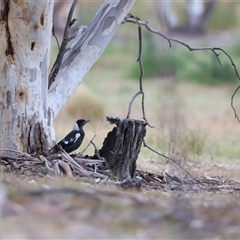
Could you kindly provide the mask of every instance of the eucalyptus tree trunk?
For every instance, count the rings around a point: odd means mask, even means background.
[[[1,57],[0,66],[0,141],[0,148],[17,149],[27,152],[37,152],[45,150],[54,137],[52,113],[47,104],[48,78],[48,69],[50,54],[50,48],[52,23],[53,1],[25,1],[3,0],[0,3],[0,20],[1,18],[0,32],[1,36],[0,41],[0,53]]]
[[[13,0],[1,0],[0,3],[0,32],[1,36],[0,41],[0,52],[1,56],[0,69],[0,148],[15,149],[29,153],[40,152],[45,152],[52,144],[54,137],[53,120],[80,84],[86,74],[101,55],[104,50],[107,46],[117,30],[123,19],[134,4],[135,0],[106,0],[88,27],[82,34],[78,34],[71,49],[65,54],[63,59],[59,64],[59,69],[50,80],[49,73],[50,44],[52,27],[53,1],[49,0],[42,1],[38,0],[23,0],[19,1]]]

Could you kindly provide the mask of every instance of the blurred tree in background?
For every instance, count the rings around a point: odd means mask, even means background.
[[[236,63],[238,63],[239,48],[238,37],[235,37],[235,30],[239,25],[240,21],[239,17],[240,5],[235,2],[219,2],[215,0],[202,1],[196,0],[188,0],[179,2],[169,1],[137,2],[132,9],[132,13],[138,16],[143,20],[147,20],[157,29],[161,29],[164,34],[166,31],[172,36],[183,40],[187,43],[197,46],[217,46],[226,48],[230,53]],[[173,44],[174,48],[170,49],[167,42],[158,36],[144,32],[143,53],[143,60],[146,78],[159,77],[169,77],[180,80],[188,80],[206,84],[233,83],[237,81],[231,65],[225,57],[222,58],[222,68],[211,54],[190,53],[180,46]],[[118,66],[120,61],[124,55],[123,71],[125,71],[128,78],[138,79],[139,73],[138,65],[134,61],[133,54],[137,51],[136,40],[136,32],[133,26],[124,25],[116,34],[113,41],[106,50],[101,59],[97,64],[114,68]],[[98,2],[91,4],[83,1],[79,1],[78,6],[75,16],[80,24],[88,24],[92,17],[102,3]],[[64,26],[66,15],[70,6],[70,2],[63,1],[55,3],[55,28],[60,35],[62,30]],[[116,63],[109,60],[114,54]],[[201,71],[204,67],[205,71]],[[127,63],[125,68],[124,63]]]
[[[216,0],[210,0],[206,1],[198,0],[190,0],[184,3],[186,11],[185,18],[186,18],[184,24],[178,15],[176,10],[173,5],[173,1],[155,1],[156,10],[159,20],[165,24],[168,32],[178,32],[188,34],[198,34],[206,32],[206,27],[213,13],[216,2]]]
[[[183,40],[192,46],[205,46],[224,47],[231,55],[237,64],[239,57],[239,46],[237,34],[235,30],[239,23],[238,11],[240,10],[240,5],[235,2],[219,2],[212,0],[210,1],[186,1],[182,2],[164,1],[157,1],[153,3],[148,3],[155,14],[151,14],[147,7],[145,8],[148,12],[145,18],[150,22],[158,25],[155,29],[159,29],[160,23],[163,34],[167,31],[170,36]],[[237,81],[234,71],[230,62],[223,56],[221,56],[222,66],[219,65],[212,53],[190,53],[181,46],[174,44],[170,50],[168,43],[163,39],[158,36],[147,33],[144,37],[143,61],[145,68],[145,77],[169,77],[180,80],[188,80],[210,85],[222,83],[231,84]],[[130,77],[137,79],[139,72],[135,64],[130,70]]]
[[[163,15],[159,15],[159,6],[164,5],[163,1],[137,1],[132,8],[131,12],[139,17],[143,20],[147,20],[154,28],[159,30],[172,36],[180,39],[193,46],[217,46],[222,47],[230,53],[237,65],[240,64],[239,56],[240,52],[240,45],[238,42],[238,32],[235,32],[240,23],[240,18],[238,13],[240,10],[240,4],[233,2],[206,1],[195,3],[187,1],[164,2],[172,7],[173,13],[177,16],[179,27],[185,29],[182,33],[167,29],[166,19],[164,19],[164,9],[162,9]],[[159,81],[167,78],[173,81],[188,81],[207,85],[230,84],[236,83],[237,79],[230,63],[224,56],[221,56],[222,67],[219,65],[212,53],[202,52],[193,53],[174,43],[171,49],[167,42],[159,36],[153,35],[143,30],[143,62],[145,71],[144,75],[146,81],[153,78]],[[119,28],[113,40],[106,49],[100,59],[95,65],[85,84],[85,88],[81,87],[79,91],[82,94],[76,94],[74,97],[78,102],[83,103],[78,106],[81,110],[78,116],[85,116],[86,118],[99,119],[99,112],[94,110],[97,105],[101,102],[101,98],[97,98],[95,92],[95,85],[91,83],[91,79],[101,72],[101,77],[107,79],[117,75],[121,79],[131,80],[139,78],[139,68],[136,60],[138,48],[137,43],[138,39],[136,26],[129,24],[125,24]],[[91,3],[84,1],[79,1],[74,17],[77,18],[78,23],[87,26],[103,1]],[[190,25],[189,14],[191,4],[201,7],[194,12],[202,12],[203,16],[208,15],[201,23],[202,29],[201,34],[189,34],[197,31],[187,30]],[[56,24],[60,24],[58,35],[61,37],[65,23],[66,15],[72,2],[63,1],[61,2],[56,2],[55,14],[55,29],[57,29]],[[93,104],[85,110],[84,99]],[[89,97],[89,92],[96,97],[95,101]],[[121,93],[129,91],[124,88]],[[60,120],[67,115],[62,114]],[[73,103],[73,107],[69,109],[76,109]],[[90,108],[93,113],[88,113]],[[103,120],[105,116],[103,112],[102,116]],[[68,108],[71,104],[69,101]]]

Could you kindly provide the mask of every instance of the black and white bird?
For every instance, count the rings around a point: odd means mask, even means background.
[[[59,142],[48,152],[48,155],[55,154],[59,152],[60,152],[60,150],[59,146],[68,153],[69,153],[79,148],[84,138],[85,134],[83,127],[89,120],[80,119],[78,120],[77,120],[72,131],[68,134]]]

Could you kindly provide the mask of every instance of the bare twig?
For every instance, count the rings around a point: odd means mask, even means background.
[[[238,122],[240,122],[240,120],[238,116],[235,108],[233,104],[233,101],[234,97],[240,88],[240,86],[238,86],[235,90],[231,97],[231,106],[234,112],[235,118],[237,118]]]
[[[29,157],[29,158],[33,156],[27,153],[22,152],[17,150],[4,148],[2,149],[0,149],[0,153],[8,155],[12,155],[11,154],[15,156],[24,157]]]
[[[98,166],[101,166],[104,162],[105,164],[105,161],[98,159],[91,159],[79,158],[75,157],[75,161],[84,165],[85,167],[85,164],[92,165],[94,166],[94,172],[96,173],[98,170]],[[100,155],[99,157],[101,158]]]
[[[69,36],[69,32],[71,27],[74,23],[76,20],[77,19],[72,19],[73,13],[76,6],[78,2],[78,0],[73,0],[73,2],[69,12],[67,20],[64,31],[63,38],[60,49],[57,56],[56,61],[55,61],[50,73],[49,77],[49,81],[48,88],[49,89],[54,80],[57,75],[63,59],[64,55],[66,52],[67,45],[69,42],[70,41]]]
[[[79,162],[86,164],[100,164],[104,162],[103,160],[97,159],[89,159],[83,158],[75,157],[75,159],[78,163]]]
[[[52,34],[56,41],[58,46],[58,50],[60,50],[60,45],[57,37],[55,33],[54,23],[53,21]]]
[[[221,52],[225,55],[227,56],[233,67],[236,75],[239,80],[240,80],[240,76],[238,72],[237,68],[232,58],[224,49],[217,47],[192,47],[184,42],[175,38],[171,37],[169,37],[165,35],[159,31],[154,29],[150,26],[149,25],[147,21],[142,21],[135,17],[131,14],[128,14],[125,18],[122,23],[127,23],[125,22],[137,24],[143,26],[150,32],[158,35],[167,40],[169,44],[169,47],[172,47],[172,42],[175,42],[185,47],[190,51],[201,51],[206,50],[210,51],[214,54],[217,59],[218,62],[221,66],[221,62],[219,57]],[[235,118],[237,118],[237,119],[240,124],[240,120],[238,116],[235,108],[233,104],[233,99],[238,90],[239,90],[240,86],[234,91],[234,92],[231,98],[231,106],[234,112]]]
[[[195,179],[189,172],[182,168],[182,167],[177,161],[172,158],[166,156],[153,149],[147,145],[144,139],[143,140],[143,146],[147,148],[151,151],[166,159],[171,163],[182,171],[193,179]]]
[[[10,149],[5,149],[5,148],[0,150],[0,159],[10,162],[13,161],[17,162],[18,161],[26,160],[27,158],[27,160],[38,161],[38,158],[31,156],[30,154],[21,152],[16,150]]]
[[[51,167],[53,166],[49,166],[52,164],[42,155],[40,155],[39,158],[44,164],[48,172],[50,172],[51,173],[56,171]]]
[[[131,15],[131,19],[132,17],[138,25],[138,29],[139,45],[139,49],[137,61],[139,64],[140,69],[139,84],[139,90],[132,98],[129,104],[128,109],[127,117],[125,118],[129,118],[130,116],[132,105],[134,101],[137,97],[138,95],[142,95],[142,102],[141,102],[143,118],[147,124],[147,125],[151,127],[146,118],[144,101],[145,97],[145,94],[143,89],[143,85],[142,80],[143,82],[144,71],[142,59],[142,29],[140,24],[139,23],[139,18],[130,14]]]
[[[104,158],[100,156],[99,151],[94,142],[93,143],[93,139],[89,142],[93,145],[94,149],[94,152],[95,156],[99,158],[100,159],[104,159]]]
[[[83,150],[80,154],[76,155],[79,156],[77,155],[82,155],[88,148],[94,139],[95,139],[96,135],[95,134],[88,144]]]

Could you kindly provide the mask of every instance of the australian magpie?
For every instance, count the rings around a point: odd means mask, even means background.
[[[61,146],[63,150],[64,150],[68,153],[69,153],[79,148],[84,138],[85,134],[83,128],[83,127],[89,120],[88,120],[81,119],[77,120],[72,131],[68,134],[66,135],[64,139],[63,139],[54,146],[48,153],[48,155],[55,154],[59,152],[60,152],[60,148],[57,146]]]

